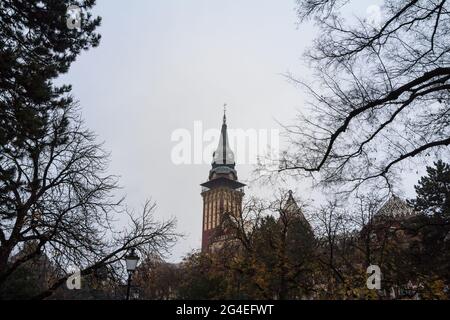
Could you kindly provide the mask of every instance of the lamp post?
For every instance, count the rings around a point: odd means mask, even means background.
[[[127,291],[126,300],[129,300],[130,291],[132,274],[133,274],[136,268],[139,258],[136,253],[134,248],[132,248],[129,253],[125,257],[127,272],[128,272]]]

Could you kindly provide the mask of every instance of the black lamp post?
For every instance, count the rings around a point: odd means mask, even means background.
[[[136,253],[134,248],[132,248],[129,253],[125,257],[126,264],[128,275],[127,291],[126,300],[129,300],[130,291],[132,274],[133,274],[136,268],[139,258]]]

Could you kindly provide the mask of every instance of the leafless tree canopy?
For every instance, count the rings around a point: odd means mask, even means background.
[[[49,282],[48,289],[39,296],[47,296],[64,282],[74,268],[81,270],[82,274],[88,274],[99,268],[110,266],[110,270],[115,276],[119,276],[123,268],[114,268],[130,248],[137,248],[144,252],[160,253],[168,249],[176,238],[174,220],[160,222],[155,220],[153,215],[155,204],[148,201],[141,214],[126,211],[121,204],[121,199],[115,199],[112,194],[117,188],[117,178],[106,173],[108,157],[92,133],[84,128],[75,107],[71,107],[48,114],[48,122],[39,138],[24,139],[25,148],[16,148],[15,144],[5,145],[0,156],[0,238],[0,285],[19,267],[36,256],[43,253],[48,257],[57,272]],[[117,229],[117,217],[122,223],[128,221],[129,225],[121,230]],[[26,245],[31,243],[26,254],[19,254]]]
[[[350,1],[322,0],[298,0],[298,10],[301,21],[314,17],[320,32],[306,56],[314,71],[315,78],[307,81],[288,74],[289,79],[309,92],[309,109],[299,116],[297,123],[286,128],[290,143],[288,151],[284,153],[278,171],[292,171],[296,174],[311,175],[319,171],[321,182],[326,185],[345,184],[347,190],[353,190],[366,181],[381,183],[388,187],[409,161],[431,155],[448,156],[450,138],[450,3],[445,0],[386,1],[381,8],[380,20],[361,17],[351,20],[343,18],[339,10]]]

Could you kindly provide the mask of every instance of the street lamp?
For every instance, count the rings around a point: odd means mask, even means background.
[[[127,300],[129,300],[130,291],[132,274],[133,274],[136,268],[139,258],[139,257],[136,253],[134,248],[132,248],[129,253],[125,256],[126,266],[128,274],[127,292],[126,299]]]

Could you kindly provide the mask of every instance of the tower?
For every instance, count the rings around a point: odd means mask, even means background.
[[[212,250],[226,240],[231,235],[222,226],[223,218],[225,214],[230,214],[236,217],[240,217],[240,212],[242,208],[242,201],[244,193],[243,189],[245,184],[239,182],[235,168],[234,154],[229,146],[225,110],[223,120],[218,147],[213,154],[212,168],[209,172],[208,181],[201,184],[202,188],[203,208],[202,239],[202,252],[206,252]]]

